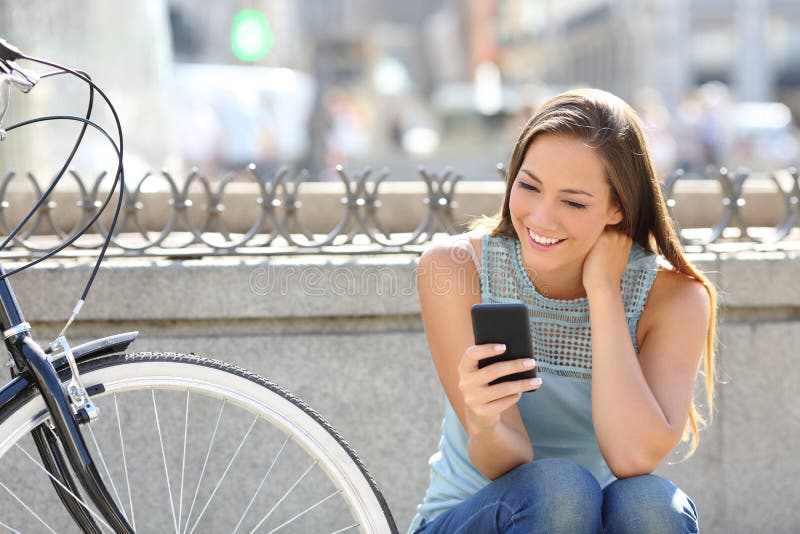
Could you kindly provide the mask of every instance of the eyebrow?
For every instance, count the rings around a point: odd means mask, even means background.
[[[589,197],[594,198],[592,194],[583,190],[575,189],[563,189],[560,191],[564,193],[585,195]],[[521,171],[528,175],[533,180],[543,185],[543,182],[536,176],[531,172],[526,169],[521,169]]]

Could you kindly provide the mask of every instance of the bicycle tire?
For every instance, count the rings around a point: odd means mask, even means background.
[[[240,531],[331,532],[396,533],[397,529],[383,494],[349,445],[322,417],[300,400],[268,380],[233,365],[192,355],[168,353],[137,353],[99,356],[79,363],[82,380],[102,414],[83,430],[87,443],[101,443],[91,449],[109,487],[138,531],[213,532]],[[43,515],[54,516],[55,531],[62,532],[69,520],[43,473],[37,473],[40,482],[31,481],[36,470],[20,444],[36,426],[45,423],[47,414],[44,403],[33,385],[11,403],[0,408],[0,500],[0,525],[15,528],[11,521],[24,521],[25,531],[35,528],[53,529]],[[23,479],[24,499],[12,495],[3,479]],[[18,503],[46,497],[55,505],[32,503],[42,508],[34,515]],[[286,490],[296,476],[286,464],[296,459],[306,471]],[[147,430],[156,427],[159,446],[144,444]],[[185,481],[197,476],[192,504],[188,507],[192,484]],[[176,465],[180,467],[180,493],[176,504],[177,482]],[[216,483],[204,478],[206,472],[216,472]],[[166,498],[158,498],[154,492],[166,486]],[[245,487],[252,493],[249,501],[240,495]],[[192,465],[194,475],[186,477],[186,465]],[[141,481],[143,490],[131,485],[130,480]],[[189,427],[201,437],[188,438]],[[8,509],[20,516],[6,519]],[[294,503],[307,498],[312,506]],[[252,419],[244,435],[240,430]],[[119,448],[113,445],[118,432]],[[234,432],[231,427],[244,423]]]

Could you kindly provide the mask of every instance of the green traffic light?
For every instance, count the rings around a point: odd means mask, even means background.
[[[242,61],[257,61],[263,58],[269,51],[273,44],[273,34],[266,16],[258,10],[246,9],[237,13],[233,20],[231,32],[231,45],[232,51],[236,58]]]

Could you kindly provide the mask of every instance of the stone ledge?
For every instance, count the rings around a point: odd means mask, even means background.
[[[80,317],[84,320],[226,320],[266,318],[286,320],[300,318],[401,316],[418,315],[415,274],[417,254],[360,257],[311,255],[264,258],[213,258],[183,261],[132,259],[111,259],[104,263]],[[797,308],[800,304],[800,284],[796,284],[797,260],[763,254],[751,254],[740,258],[709,259],[706,254],[697,264],[720,289],[720,301],[723,308]],[[12,284],[28,317],[43,322],[65,320],[91,271],[90,261],[65,261],[50,262],[12,277]]]

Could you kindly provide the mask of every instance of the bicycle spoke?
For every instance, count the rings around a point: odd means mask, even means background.
[[[276,503],[260,521],[256,525],[250,532],[250,534],[256,531],[289,495],[294,489],[305,477],[318,463],[319,461],[317,458],[306,470],[289,489]]]
[[[184,435],[183,446],[182,461],[179,498],[179,508],[177,529],[175,534],[179,534],[182,522],[182,514],[183,494],[186,457],[186,450],[188,435],[189,409],[190,390],[187,389],[185,414]]]
[[[190,532],[190,534],[194,531],[203,515],[214,497],[217,491],[239,454],[245,442],[246,441],[255,425],[258,421],[259,417],[257,415],[253,420],[250,426],[241,440],[238,446],[214,488],[206,503],[201,511]]]
[[[0,522],[0,527],[3,527],[11,532],[18,534],[21,534],[21,532],[13,528],[1,521]]]
[[[173,525],[175,528],[177,533],[177,519],[175,513],[173,498],[170,481],[167,462],[162,433],[161,431],[155,395],[155,389],[151,389],[151,393],[156,425],[160,444],[163,462],[167,487],[171,509],[173,520]]]
[[[131,525],[135,532],[136,526],[132,495],[129,477],[129,473],[125,451],[121,422],[119,412],[116,391],[113,395],[118,430],[124,470],[128,495],[129,496],[130,516]]]
[[[24,449],[19,444],[15,444],[15,448],[19,449],[33,463],[41,470],[52,480],[56,483],[78,502],[88,512],[98,520],[106,527],[110,530],[113,530],[104,519],[104,518],[94,511],[82,500],[65,485],[48,471],[46,468],[35,459]]]
[[[128,519],[124,509],[122,506],[122,502],[116,487],[111,476],[111,474],[105,460],[104,456],[90,424],[86,425],[88,429],[96,450],[109,482],[116,497],[116,502],[119,503],[122,513],[126,520]]]
[[[323,503],[337,495],[341,494],[341,490],[337,490],[331,494],[314,504],[298,514],[297,514],[277,527],[268,532],[268,534],[272,534],[287,525],[291,523],[295,520]]]
[[[57,532],[51,528],[41,517],[37,514],[23,501],[11,490],[2,482],[0,482],[0,486],[4,489],[32,515],[50,531],[54,534]]]
[[[333,532],[330,534],[340,534],[347,531],[358,527],[360,523],[356,523],[341,529]]]
[[[227,399],[223,399],[218,415],[205,458],[197,484],[192,503],[187,516],[186,528],[184,530],[184,534],[186,533],[194,507],[205,472],[209,458],[211,454],[225,406],[226,406]]]
[[[256,498],[270,474],[273,468],[282,454],[286,446],[291,438],[291,434],[287,434],[286,439],[278,451],[261,481],[254,494],[243,513],[239,521],[235,527],[232,534],[235,534],[238,530],[254,502]]]
[[[144,353],[131,355],[113,354],[78,364],[88,384],[103,384],[95,397],[101,410],[108,409],[107,417],[92,421],[88,428],[81,428],[102,483],[108,488],[104,498],[118,506],[118,514],[138,531],[191,534],[207,531],[262,534],[282,534],[290,532],[321,532],[331,534],[353,534],[364,531],[387,532],[394,528],[382,498],[345,442],[303,403],[268,381],[222,362],[166,353]],[[0,533],[78,531],[87,521],[100,534],[113,532],[110,521],[102,515],[100,498],[86,492],[75,474],[65,480],[58,469],[48,473],[49,457],[39,458],[29,435],[31,430],[47,422],[47,406],[34,386],[29,388],[19,404],[1,407]]]

